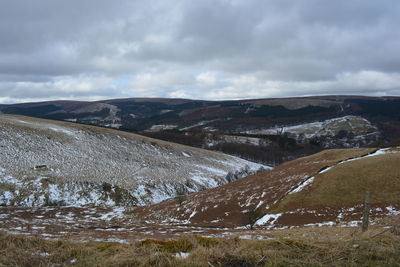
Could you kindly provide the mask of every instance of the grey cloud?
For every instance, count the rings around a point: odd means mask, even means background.
[[[27,95],[41,99],[47,96],[52,98],[101,96],[110,97],[146,95],[155,96],[186,95],[198,98],[204,98],[216,95],[229,98],[241,96],[230,82],[236,77],[244,76],[256,79],[254,87],[264,89],[254,90],[252,97],[315,94],[338,92],[345,93],[364,92],[368,94],[400,94],[400,88],[372,88],[365,91],[359,89],[356,74],[369,71],[390,75],[398,73],[400,68],[400,36],[397,31],[400,26],[400,2],[395,0],[367,1],[271,0],[267,1],[255,0],[242,1],[236,0],[165,1],[96,0],[74,1],[48,0],[27,1],[16,0],[4,2],[0,11],[0,98],[11,97],[17,101]],[[220,74],[217,82],[207,88],[196,83],[196,75],[202,72],[214,72]],[[130,81],[127,85],[111,88],[108,81],[117,80],[122,76],[129,76]],[[72,86],[74,79],[78,90],[70,88],[67,93],[57,81],[67,81]],[[343,73],[353,73],[352,79],[344,84],[336,78]],[[138,79],[147,73],[155,82],[141,84]],[[166,78],[171,72],[183,77],[184,82]],[[83,91],[79,89],[82,84],[92,83],[93,90]],[[33,89],[21,86],[21,82],[33,82]],[[281,86],[281,90],[266,89],[270,85]],[[316,86],[321,82],[331,83],[330,87]],[[302,83],[309,83],[313,90],[298,85]]]

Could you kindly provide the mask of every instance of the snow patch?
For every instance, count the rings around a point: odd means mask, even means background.
[[[19,180],[11,176],[3,176],[5,177],[0,177],[0,183],[3,183],[15,186],[22,186],[22,182]]]
[[[65,128],[60,127],[56,127],[52,126],[53,127],[49,127],[49,129],[56,132],[60,132],[71,136],[74,136],[75,134],[74,132]]]
[[[291,194],[296,193],[301,191],[306,187],[312,183],[315,179],[314,177],[311,177],[307,179],[301,183],[299,185],[289,192],[289,194]]]
[[[376,151],[370,154],[359,157],[347,159],[348,160],[344,160],[332,166],[327,167],[322,170],[317,173],[320,174],[327,172],[335,167],[335,166],[350,162],[355,161],[366,158],[378,156],[393,153],[400,153],[399,151],[390,151],[391,148],[382,148],[384,149],[379,149]]]
[[[282,217],[282,213],[277,213],[279,214],[267,214],[263,216],[263,217],[256,221],[255,225],[264,225],[268,223],[270,225],[274,225],[277,220],[281,215]]]
[[[109,127],[119,129],[122,125],[122,124],[118,122],[114,122],[112,123],[108,123],[104,124],[105,127]]]
[[[312,226],[316,227],[314,226],[319,227],[328,226],[332,226],[336,225],[336,222],[330,221],[326,222],[320,223],[307,224],[303,225],[306,226]]]
[[[186,157],[191,157],[188,153],[182,152],[182,155]]]
[[[177,258],[184,259],[188,257],[189,257],[190,253],[182,252],[177,252],[176,254],[175,252],[175,257]]]
[[[162,124],[158,125],[153,125],[148,129],[145,131],[150,132],[157,132],[163,130],[170,130],[175,129],[179,126],[175,125],[167,125]]]
[[[377,128],[371,125],[369,121],[361,117],[349,115],[350,116],[346,116],[322,121],[301,124],[289,126],[282,126],[266,129],[262,129],[246,131],[246,133],[251,134],[270,134],[275,135],[277,134],[288,133],[296,135],[304,134],[305,138],[311,138],[315,136],[320,136],[325,135],[330,136],[334,136],[339,128],[344,128],[339,126],[346,125],[352,129],[356,131],[356,126],[351,122],[357,122],[362,125],[370,131],[377,130]]]
[[[398,210],[393,206],[389,206],[387,207],[386,208],[387,212],[388,210],[389,215],[400,215],[400,211]]]
[[[192,128],[198,127],[199,126],[203,126],[207,124],[218,120],[208,120],[206,121],[201,121],[197,123],[190,126],[184,127],[179,129],[182,131],[187,130],[188,130]]]
[[[0,182],[11,186],[0,192],[0,203],[7,205],[40,206],[46,203],[54,205],[116,205],[111,196],[114,192],[104,192],[102,185],[116,186],[129,192],[135,204],[142,205],[154,204],[175,196],[182,186],[186,194],[221,185],[269,167],[224,154],[166,144],[127,134],[115,135],[108,131],[95,128],[82,128],[78,125],[63,123],[62,128],[58,123],[44,122],[40,120],[20,120],[8,115],[0,118],[0,144],[1,148],[0,159]],[[34,170],[34,167],[44,164],[51,167]],[[67,140],[62,134],[75,136]]]
[[[109,221],[116,218],[120,218],[124,217],[125,208],[123,207],[114,207],[113,210],[107,213],[101,215],[100,219],[103,220]]]

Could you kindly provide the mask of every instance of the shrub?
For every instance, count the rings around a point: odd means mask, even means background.
[[[194,236],[198,244],[200,245],[208,248],[214,246],[218,244],[220,242],[217,239],[213,238],[204,237],[195,235],[196,236]]]
[[[163,250],[167,252],[173,253],[182,252],[188,252],[192,250],[193,248],[193,244],[189,241],[186,239],[171,240],[167,241],[157,240],[151,239],[147,239],[143,241],[140,243],[144,246],[148,246],[155,245],[159,247]]]

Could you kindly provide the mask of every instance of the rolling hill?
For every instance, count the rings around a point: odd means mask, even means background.
[[[157,140],[130,133],[110,129],[64,122],[32,118],[21,116],[0,114],[0,205],[22,206],[61,205],[70,205],[79,206],[92,204],[97,205],[141,205],[159,202],[177,195],[198,191],[224,184],[254,172],[265,166],[223,154]]]
[[[272,170],[261,172],[219,187],[188,195],[184,201],[169,200],[146,208],[136,207],[131,213],[136,217],[156,221],[204,226],[225,227],[237,227],[255,225],[274,228],[307,225],[320,225],[353,224],[360,220],[362,212],[365,193],[369,190],[373,191],[372,214],[374,218],[390,215],[400,214],[400,173],[398,167],[400,163],[400,148],[374,149],[367,149],[342,149],[328,150],[306,157],[285,163]]]
[[[144,98],[115,99],[93,102],[71,101],[53,101],[4,105],[0,105],[0,113],[16,114],[48,119],[61,120],[114,128],[138,133],[158,139],[219,151],[269,165],[276,165],[283,162],[331,148],[371,147],[376,146],[393,146],[400,145],[400,97],[330,96],[315,96],[292,98],[239,100],[233,101],[211,101],[180,99]],[[252,144],[236,142],[237,139],[225,136],[257,138],[265,140],[261,148]]]
[[[180,99],[144,98],[113,99],[94,102],[74,101],[51,101],[43,102],[0,105],[0,112],[5,113],[60,120],[66,120],[124,129],[134,131],[142,131],[154,129],[156,125],[160,129],[166,128],[182,130],[197,127],[213,129],[232,133],[263,128],[268,128],[279,125],[290,125],[324,120],[347,115],[365,116],[369,118],[384,117],[399,120],[400,116],[398,109],[400,102],[400,97],[331,96],[317,96],[313,97],[306,97],[271,99],[258,99],[227,101],[211,101]]]

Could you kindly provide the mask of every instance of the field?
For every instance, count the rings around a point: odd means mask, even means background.
[[[399,172],[397,167],[400,161],[398,148],[391,149],[344,149],[328,150],[306,157],[285,163],[272,170],[261,172],[235,181],[225,185],[188,195],[180,203],[174,199],[169,200],[150,206],[133,208],[132,215],[154,221],[169,222],[180,221],[202,226],[233,227],[248,226],[251,222],[268,227],[280,227],[299,226],[309,224],[336,224],[344,222],[351,223],[360,221],[365,193],[369,190],[373,191],[372,211],[373,215],[379,217],[398,214],[400,206],[398,195],[399,190]]]
[[[240,266],[318,266],[322,265],[369,266],[398,266],[400,261],[400,218],[399,181],[400,147],[379,148],[333,149],[283,163],[277,167],[246,176],[249,172],[255,171],[260,165],[222,154],[156,140],[128,133],[98,127],[5,115],[1,117],[0,160],[0,266]],[[360,230],[364,196],[367,191],[372,191],[371,214],[371,227],[366,233]],[[175,182],[178,188],[163,187],[162,196],[155,185],[161,182]],[[197,190],[177,190],[201,182],[212,183]],[[155,202],[138,200],[149,195],[160,195]],[[140,172],[132,172],[132,166]]]
[[[150,239],[138,240],[127,243],[99,242],[73,242],[66,240],[45,240],[41,238],[29,237],[0,233],[0,266],[149,266],[278,266],[399,266],[400,258],[400,234],[399,229],[393,226],[398,226],[399,218],[391,218],[391,221],[384,221],[362,234],[359,228],[324,227],[318,228],[308,227],[268,232],[268,240],[243,239],[236,236],[229,238],[216,238],[202,237],[198,235],[185,235],[166,241]]]

